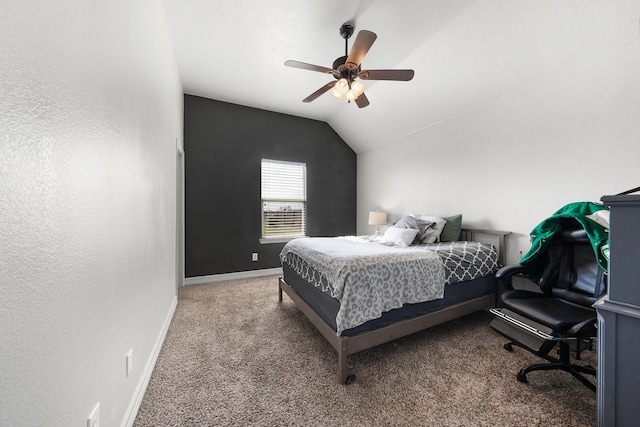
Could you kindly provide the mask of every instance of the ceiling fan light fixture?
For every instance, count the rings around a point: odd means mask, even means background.
[[[346,94],[345,98],[348,103],[355,100],[357,97],[353,90],[351,89],[349,89]]]
[[[341,95],[343,95],[347,93],[350,87],[348,80],[344,78],[340,78],[337,82],[334,88]]]
[[[341,100],[342,96],[342,95],[334,86],[334,88],[330,93],[331,96],[337,100]]]
[[[361,95],[364,91],[365,87],[360,81],[356,80],[354,80],[351,85],[351,89],[354,93],[355,97],[356,98]]]

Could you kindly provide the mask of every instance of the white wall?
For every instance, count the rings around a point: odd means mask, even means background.
[[[84,426],[93,407],[100,401],[102,427],[131,424],[153,357],[176,302],[176,138],[182,139],[182,92],[160,0],[138,0],[27,2],[10,0],[3,2],[0,23],[0,362],[0,426]],[[128,379],[125,374],[125,353],[133,348],[133,370]]]
[[[627,16],[633,22],[627,35],[627,47],[611,51],[596,61],[578,66],[519,91],[492,101],[478,108],[358,156],[358,233],[372,233],[372,226],[367,225],[367,211],[374,209],[388,210],[392,222],[412,210],[423,214],[444,215],[463,214],[463,226],[508,230],[515,233],[508,238],[508,263],[518,262],[520,253],[529,249],[528,233],[542,220],[567,203],[586,200],[599,201],[602,195],[614,194],[640,185],[640,49],[638,27],[639,16]]]

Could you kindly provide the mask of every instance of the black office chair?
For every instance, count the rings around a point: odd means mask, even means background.
[[[568,372],[595,392],[596,386],[584,375],[595,376],[596,368],[570,362],[571,352],[575,350],[576,360],[580,360],[580,354],[596,335],[596,311],[592,306],[606,291],[606,275],[596,260],[594,252],[586,233],[574,219],[564,219],[561,230],[546,247],[546,251],[529,264],[502,267],[495,275],[504,284],[505,290],[499,297],[500,308],[490,310],[495,316],[490,326],[499,333],[511,340],[504,348],[513,352],[513,344],[528,350],[550,362],[526,366],[517,373],[517,380],[527,383],[526,374],[532,371],[558,369]],[[540,290],[513,289],[512,280],[516,275],[525,276],[538,285]],[[549,352],[558,344],[558,357],[549,356]]]

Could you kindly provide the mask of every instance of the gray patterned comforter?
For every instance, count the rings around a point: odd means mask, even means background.
[[[497,255],[494,247],[476,242],[454,242],[404,247],[392,246],[374,242],[369,239],[350,236],[334,238],[302,238],[293,240],[286,244],[280,255],[282,262],[288,263],[297,274],[340,302],[340,308],[336,318],[337,334],[380,316],[385,312],[408,303],[416,303],[444,298],[444,284],[473,279],[495,271],[497,264]]]

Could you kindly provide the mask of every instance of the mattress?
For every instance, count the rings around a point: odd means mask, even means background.
[[[444,308],[477,298],[496,293],[497,283],[494,273],[486,276],[482,276],[469,281],[464,281],[446,285],[444,291],[444,298],[420,303],[405,304],[401,307],[385,312],[378,318],[369,320],[356,327],[344,330],[338,335],[345,336],[353,336],[368,331],[378,329],[396,322],[435,312]],[[340,302],[323,292],[318,288],[310,284],[296,273],[288,264],[283,263],[283,278],[314,311],[330,326],[337,331],[336,316],[340,307]]]

